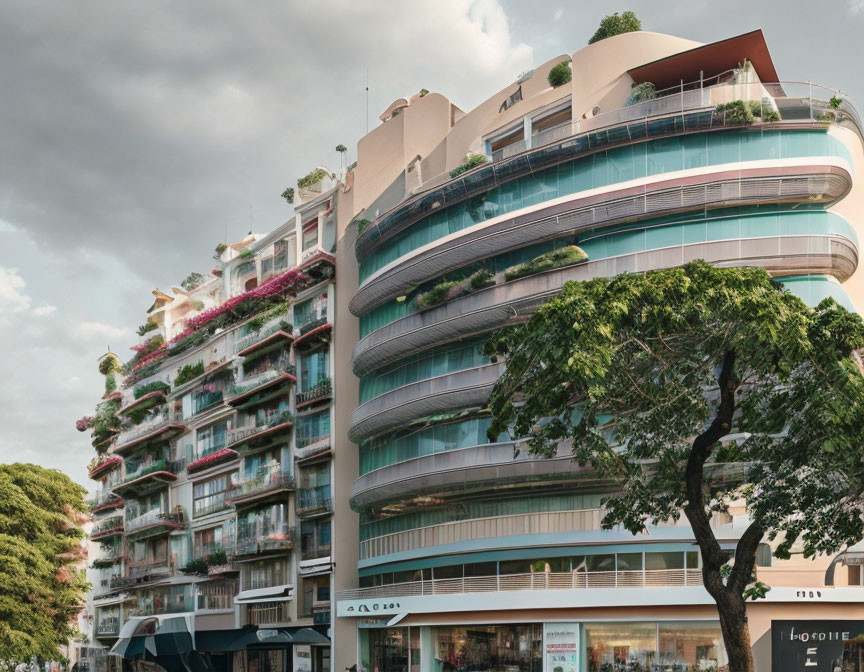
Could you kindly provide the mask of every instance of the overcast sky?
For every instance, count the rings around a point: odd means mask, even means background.
[[[628,3],[545,0],[295,0],[246,2],[221,0],[77,0],[73,2],[2,0],[0,4],[0,345],[0,461],[28,461],[59,468],[86,486],[86,465],[93,454],[87,436],[74,430],[74,420],[92,412],[104,385],[95,364],[108,345],[126,359],[155,287],[166,289],[194,270],[208,272],[213,248],[226,237],[236,241],[251,228],[264,233],[281,224],[291,212],[278,194],[317,164],[339,167],[335,145],[345,144],[353,161],[357,139],[366,131],[365,84],[368,70],[370,124],[392,100],[424,88],[442,93],[466,111],[536,64],[583,47],[604,14],[632,9],[641,17],[644,29],[709,42],[763,27],[781,79],[813,80],[846,90],[853,98],[864,102],[864,0],[791,1],[634,0]]]

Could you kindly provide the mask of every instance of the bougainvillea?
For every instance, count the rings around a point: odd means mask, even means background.
[[[160,360],[168,355],[173,346],[177,346],[180,342],[193,336],[204,327],[209,325],[219,318],[228,317],[231,312],[240,320],[251,315],[256,304],[297,289],[303,283],[309,280],[309,276],[294,270],[289,270],[272,278],[258,287],[225,301],[221,305],[206,311],[188,320],[185,329],[168,343],[137,359],[132,369],[133,374],[138,372],[145,366]]]
[[[83,432],[92,427],[92,423],[94,419],[92,416],[86,416],[86,415],[81,418],[75,422],[76,429],[80,432]]]

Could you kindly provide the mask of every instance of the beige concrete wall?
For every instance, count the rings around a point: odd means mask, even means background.
[[[357,644],[356,619],[336,618],[335,593],[340,590],[357,587],[357,569],[359,546],[359,517],[349,507],[349,496],[353,482],[359,473],[358,447],[347,439],[352,411],[359,405],[358,398],[359,381],[352,373],[351,356],[354,344],[358,341],[359,321],[348,310],[348,304],[357,289],[358,268],[354,253],[355,226],[345,231],[354,214],[354,190],[346,192],[338,192],[336,209],[337,221],[337,233],[335,297],[335,322],[334,341],[332,350],[334,378],[333,421],[331,436],[333,448],[333,516],[332,541],[333,557],[335,561],[331,594],[331,624],[334,644],[331,649],[332,670],[340,672],[357,662],[356,649]]]
[[[864,186],[860,181],[864,171],[864,148],[858,135],[850,130],[833,126],[829,130],[829,134],[841,140],[848,147],[853,159],[853,169],[854,177],[853,188],[847,196],[830,209],[848,220],[856,232],[860,240],[864,240]],[[843,287],[852,300],[859,312],[864,310],[864,272],[860,264],[855,273],[843,283]]]

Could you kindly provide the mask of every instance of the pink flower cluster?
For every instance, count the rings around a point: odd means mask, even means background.
[[[92,423],[94,419],[92,416],[84,416],[76,421],[75,425],[77,430],[80,432],[83,432],[92,427]]]
[[[214,463],[224,458],[231,456],[236,456],[237,452],[229,448],[225,448],[192,462],[187,465],[187,470],[195,470],[211,463]]]
[[[167,355],[170,346],[191,335],[205,325],[244,301],[249,299],[266,298],[283,293],[295,288],[301,283],[308,280],[309,276],[292,269],[275,276],[258,287],[225,301],[219,306],[206,311],[188,320],[185,329],[168,343],[141,359],[131,371],[135,372],[150,363]]]

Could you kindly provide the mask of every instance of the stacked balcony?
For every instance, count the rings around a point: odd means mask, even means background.
[[[233,557],[240,559],[249,559],[260,554],[288,551],[294,548],[296,535],[295,530],[286,523],[282,522],[276,524],[256,526],[242,535],[238,534]]]
[[[122,455],[131,453],[133,449],[137,448],[157,439],[166,442],[183,432],[186,428],[183,424],[172,419],[166,411],[121,433],[115,443],[115,452]]]
[[[320,380],[312,386],[296,395],[296,408],[298,409],[310,406],[328,400],[332,398],[332,380],[328,377]]]
[[[268,442],[280,435],[291,430],[293,426],[293,415],[289,412],[285,412],[275,415],[263,424],[229,430],[226,444],[229,449],[240,451],[250,448],[255,445]]]
[[[90,507],[91,514],[96,515],[103,514],[110,511],[122,508],[125,503],[122,498],[111,492],[106,492],[98,495],[86,501]]]
[[[255,476],[240,483],[229,495],[230,503],[238,507],[266,500],[292,492],[295,488],[295,481],[290,472],[281,470],[281,465],[263,466]]]
[[[95,524],[90,534],[90,539],[94,541],[104,539],[123,534],[124,530],[123,520],[122,516],[114,516],[104,519]]]
[[[114,493],[125,497],[134,496],[141,496],[160,489],[177,480],[177,473],[181,468],[180,463],[163,460],[155,460],[144,465],[135,471],[127,475],[125,479],[114,487]]]
[[[260,329],[245,336],[237,341],[234,351],[237,356],[245,357],[259,350],[279,344],[290,343],[293,339],[293,327],[285,321],[281,316],[263,325]]]
[[[308,518],[325,515],[332,513],[332,508],[331,487],[327,485],[309,488],[301,488],[297,490],[297,497],[296,508],[298,516]]]
[[[174,530],[182,529],[185,525],[185,520],[182,512],[170,513],[163,513],[157,509],[126,521],[125,528],[128,540],[137,540],[170,532]]]
[[[278,363],[268,370],[251,378],[242,381],[229,388],[227,403],[238,408],[243,408],[265,402],[283,393],[281,389],[283,384],[296,382],[294,366],[285,360]]]

